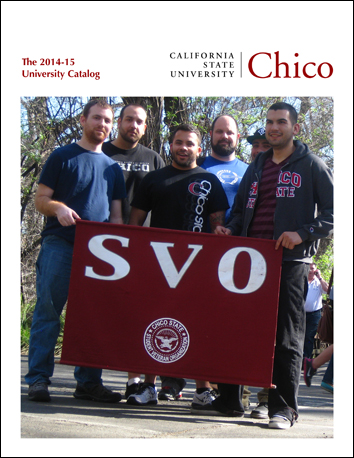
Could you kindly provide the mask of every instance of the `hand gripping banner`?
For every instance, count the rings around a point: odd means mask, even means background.
[[[212,381],[263,387],[271,387],[282,253],[282,249],[275,251],[275,241],[267,240],[150,228],[83,221],[77,221],[76,233],[61,362],[65,364]]]

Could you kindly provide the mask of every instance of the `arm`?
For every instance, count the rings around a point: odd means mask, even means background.
[[[224,210],[213,213],[212,212],[209,216],[209,220],[212,233],[216,233],[216,229],[219,227],[222,227],[225,221],[225,212]]]
[[[314,241],[328,236],[333,230],[333,176],[331,170],[325,165],[321,159],[316,156],[315,155],[312,173],[313,177],[313,189],[314,199],[317,206],[315,219],[310,223],[305,225],[297,230],[298,233],[303,240]]]
[[[331,171],[325,166],[319,158],[316,158],[313,168],[313,174],[315,175],[314,184],[314,189],[315,201],[317,205],[317,212],[318,216],[310,223],[305,225],[294,232],[285,232],[281,234],[277,241],[275,248],[277,250],[281,244],[285,248],[292,250],[296,246],[307,240],[312,241],[328,236],[333,231],[333,179]]]
[[[133,225],[142,226],[144,223],[148,212],[145,211],[137,208],[136,207],[132,207],[132,208],[129,221],[129,225]]]
[[[122,202],[119,198],[119,200],[113,200],[111,205],[110,218],[110,223],[117,224],[123,224],[122,211]]]
[[[322,289],[326,294],[328,292],[329,284],[323,279],[319,270],[317,269],[315,272],[315,274],[319,281]]]
[[[50,217],[57,217],[59,223],[63,226],[68,226],[76,224],[76,219],[81,219],[79,215],[72,209],[66,206],[63,202],[59,202],[52,199],[53,193],[54,195],[54,190],[50,188],[43,184],[39,184],[35,197],[35,206],[37,210],[45,216]]]
[[[279,247],[281,245],[285,248],[292,250],[295,246],[301,244],[303,241],[298,233],[299,232],[285,232],[281,234],[276,243],[275,247],[276,251]]]

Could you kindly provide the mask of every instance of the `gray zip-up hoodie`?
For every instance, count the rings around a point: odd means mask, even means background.
[[[316,253],[320,238],[326,237],[332,233],[333,227],[333,178],[332,173],[322,160],[310,151],[306,145],[297,140],[293,142],[296,149],[288,161],[282,168],[280,173],[276,191],[277,195],[274,217],[274,232],[273,239],[277,240],[284,231],[294,231],[298,233],[303,241],[292,250],[284,248],[283,255],[283,261],[300,261],[308,263],[312,262],[311,258]],[[242,179],[240,186],[236,195],[230,220],[226,226],[232,231],[233,235],[246,236],[252,219],[257,202],[259,185],[265,160],[273,154],[272,148],[266,152],[258,154],[255,161],[251,163]]]

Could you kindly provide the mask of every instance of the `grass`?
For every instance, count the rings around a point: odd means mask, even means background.
[[[27,354],[29,349],[30,331],[32,322],[35,303],[25,304],[21,302],[21,354]],[[60,318],[60,331],[58,339],[55,348],[55,356],[60,356],[61,354],[63,339],[63,332],[65,321],[66,311],[66,307],[65,307]]]

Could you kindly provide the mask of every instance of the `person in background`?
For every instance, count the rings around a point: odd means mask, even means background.
[[[322,295],[328,292],[328,284],[322,277],[320,272],[314,263],[310,264],[308,279],[308,291],[305,304],[306,320],[306,325],[303,355],[304,358],[312,358],[314,339],[317,332],[318,324],[321,317],[322,305]]]
[[[334,348],[332,344],[328,347],[315,358],[313,359],[304,357],[304,380],[307,386],[310,387],[312,378],[316,373],[318,368],[320,367],[328,361],[329,363],[321,383],[321,387],[328,392],[333,393],[334,386],[333,379],[333,352]],[[334,286],[332,286],[329,293],[329,301],[331,307],[333,307],[334,290]]]
[[[316,374],[317,370],[324,364],[329,361],[330,361],[320,386],[327,391],[333,393],[334,386],[333,381],[333,356],[334,344],[332,344],[321,352],[317,357],[313,359],[309,358],[304,358],[304,380],[307,387],[311,386],[312,377]]]
[[[263,127],[257,130],[254,134],[247,137],[247,141],[252,145],[251,152],[251,161],[254,161],[256,157],[260,152],[264,152],[271,148],[271,146],[265,136],[265,128]]]

